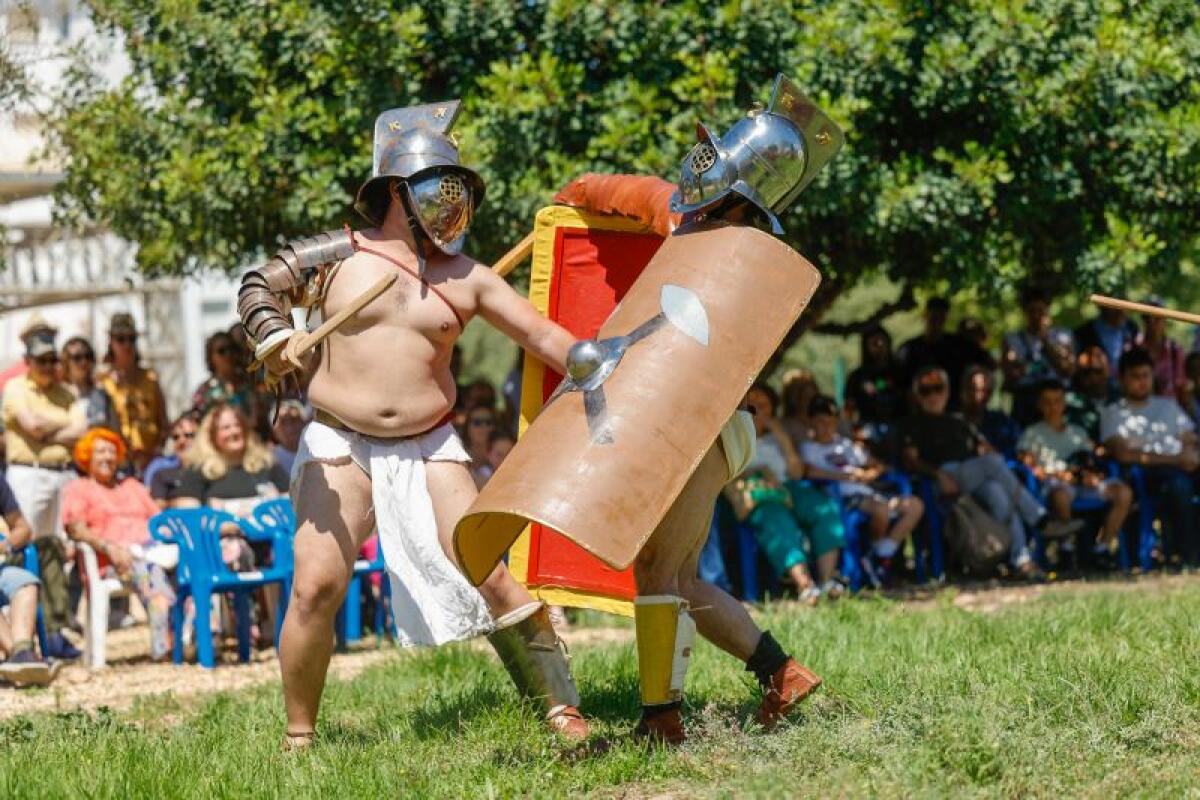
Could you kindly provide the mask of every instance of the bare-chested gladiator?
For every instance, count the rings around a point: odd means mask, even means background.
[[[490,269],[461,254],[463,238],[485,191],[480,176],[459,164],[457,148],[449,134],[460,104],[456,101],[386,111],[376,120],[372,177],[360,189],[355,207],[375,228],[331,232],[289,243],[270,262],[245,274],[239,294],[239,313],[260,358],[276,376],[301,368],[312,372],[307,395],[317,414],[304,433],[292,473],[292,495],[298,522],[295,538],[295,577],[279,646],[287,716],[286,746],[302,746],[313,741],[319,704],[333,647],[335,614],[343,600],[361,544],[377,529],[388,568],[397,633],[403,645],[433,645],[487,634],[521,695],[540,700],[551,728],[573,739],[589,734],[565,656],[545,609],[500,564],[475,591],[452,561],[451,537],[456,523],[476,495],[466,453],[449,421],[457,389],[450,368],[451,352],[467,321],[478,314],[535,356],[561,372],[574,336],[546,319]],[[311,360],[297,354],[305,332],[293,329],[292,307],[318,309],[327,320],[384,277],[399,272],[399,280],[326,339]]]

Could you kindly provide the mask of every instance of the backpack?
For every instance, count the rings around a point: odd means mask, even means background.
[[[1008,557],[1012,541],[1011,533],[1007,527],[991,515],[976,501],[968,495],[962,495],[950,507],[947,514],[946,529],[947,543],[960,564],[970,572],[979,575],[989,575]]]

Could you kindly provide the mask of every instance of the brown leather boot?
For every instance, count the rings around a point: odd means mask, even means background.
[[[567,739],[575,741],[585,741],[590,734],[590,727],[586,719],[575,706],[566,705],[547,716],[547,724],[554,732]]]
[[[756,717],[758,721],[766,730],[770,730],[796,706],[817,688],[822,683],[822,679],[792,658],[788,658],[787,662],[772,675],[769,687],[765,691]]]
[[[682,745],[686,740],[686,732],[682,721],[681,710],[677,705],[663,709],[650,711],[643,708],[642,718],[634,731],[634,738],[651,744],[673,746]]]

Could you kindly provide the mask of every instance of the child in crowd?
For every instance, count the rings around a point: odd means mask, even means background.
[[[805,463],[807,477],[837,481],[844,501],[851,508],[857,509],[867,516],[874,560],[886,575],[890,570],[891,564],[922,517],[925,508],[919,497],[889,495],[876,490],[873,485],[885,471],[882,463],[870,456],[863,447],[838,433],[839,409],[836,402],[828,396],[818,395],[809,403],[808,414],[813,436],[801,445],[800,456]]]
[[[1049,512],[1059,520],[1070,520],[1073,501],[1080,497],[1098,497],[1110,504],[1097,545],[1098,550],[1106,551],[1113,547],[1132,505],[1133,494],[1129,486],[1118,479],[1105,477],[1097,461],[1097,446],[1081,428],[1066,421],[1066,395],[1064,387],[1055,381],[1047,381],[1038,388],[1037,405],[1042,420],[1024,430],[1018,444],[1018,451],[1022,460],[1043,483]]]
[[[725,492],[738,518],[746,521],[776,574],[792,578],[802,601],[815,604],[822,596],[834,598],[844,593],[844,587],[837,578],[836,571],[840,550],[844,543],[844,532],[837,503],[823,491],[805,480],[805,467],[794,448],[781,420],[773,415],[779,401],[775,392],[764,384],[755,384],[747,394],[745,404],[752,411],[758,439],[755,454],[740,477],[726,487]],[[809,558],[814,562],[816,579],[809,573]]]

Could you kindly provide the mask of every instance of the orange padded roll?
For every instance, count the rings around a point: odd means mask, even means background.
[[[605,175],[594,173],[588,173],[567,184],[555,197],[553,201],[595,213],[619,215],[637,220],[662,237],[668,236],[672,228],[672,216],[669,210],[669,200],[675,189],[675,185],[658,177],[629,175]]]

